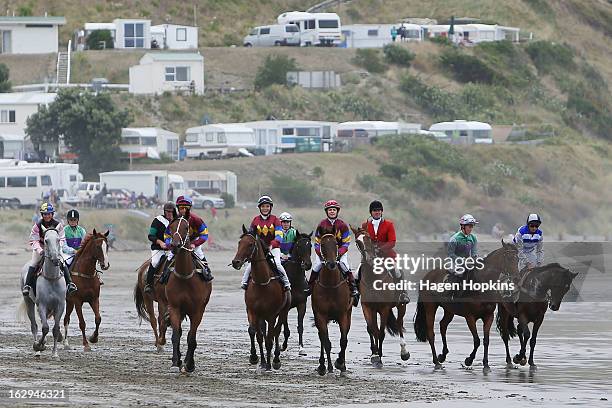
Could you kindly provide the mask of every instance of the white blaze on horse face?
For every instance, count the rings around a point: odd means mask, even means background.
[[[108,269],[109,265],[107,249],[107,245],[106,241],[103,241],[101,246],[103,257],[103,267]]]

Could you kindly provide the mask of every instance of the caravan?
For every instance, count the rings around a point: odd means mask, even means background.
[[[300,46],[338,46],[341,41],[341,25],[339,16],[335,13],[311,13],[294,11],[284,13],[278,16],[277,20],[278,24],[294,24],[298,26],[300,31]]]
[[[184,146],[187,153],[187,157],[203,159],[208,158],[217,158],[238,156],[242,155],[247,156],[252,156],[251,152],[257,148],[254,129],[238,124],[212,124],[187,129]]]

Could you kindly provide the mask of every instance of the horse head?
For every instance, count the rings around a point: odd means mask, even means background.
[[[239,239],[237,251],[231,264],[237,271],[247,262],[251,260],[256,250],[256,246],[257,240],[255,234],[251,232],[249,232],[243,224],[242,227],[242,234]]]
[[[549,302],[549,308],[553,311],[558,311],[563,298],[571,287],[572,282],[578,274],[573,272],[557,263],[552,263],[543,267],[545,270],[538,275],[539,283],[539,290],[544,293]]]
[[[323,262],[327,268],[333,270],[337,268],[338,249],[337,242],[336,233],[335,229],[325,228],[319,227],[318,233],[320,245],[320,251]]]
[[[62,261],[60,253],[60,241],[59,232],[53,228],[46,228],[42,225],[42,229],[44,244],[44,253],[45,263],[44,274],[49,278],[53,279],[59,275],[59,266]]]
[[[82,251],[85,251],[87,246],[87,242],[91,242],[91,246],[92,256],[100,265],[103,270],[109,270],[110,264],[108,258],[108,244],[107,239],[109,235],[110,231],[108,229],[106,233],[97,232],[95,227],[90,237],[84,241]]]
[[[188,219],[183,216],[179,216],[169,223],[168,227],[171,237],[171,247],[174,249],[180,248],[187,249],[189,244],[189,223]]]
[[[350,227],[355,237],[355,241],[358,248],[361,254],[362,258],[362,262],[366,263],[371,265],[373,261],[376,256],[376,249],[374,243],[369,235],[363,228],[359,227],[356,229],[351,225]]]
[[[312,266],[311,256],[312,250],[311,240],[313,233],[312,231],[310,234],[302,233],[296,230],[296,238],[294,246],[291,253],[291,259],[301,265],[303,271],[309,270]]]

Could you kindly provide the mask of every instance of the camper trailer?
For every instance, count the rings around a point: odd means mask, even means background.
[[[190,128],[186,130],[186,134],[184,146],[187,153],[187,157],[201,159],[214,158],[233,157],[242,155],[246,156],[250,156],[256,147],[256,143],[254,130],[241,124],[214,124]]]
[[[122,138],[120,147],[121,151],[128,154],[130,158],[147,158],[159,159],[162,154],[174,160],[178,160],[179,142],[179,138],[178,134],[159,128],[147,127],[145,128],[122,128],[121,138]]]
[[[306,120],[267,120],[241,123],[243,125],[254,129],[256,136],[258,150],[267,155],[278,153],[301,152],[305,152],[314,151],[318,152],[331,150],[331,140],[336,124],[335,122],[310,121]]]
[[[335,13],[311,13],[295,11],[284,13],[278,16],[277,20],[278,24],[294,24],[298,26],[300,31],[300,46],[338,46],[341,41],[341,25],[339,16]]]
[[[395,135],[413,133],[418,133],[421,128],[421,124],[417,124],[398,122],[372,121],[357,121],[355,122],[348,122],[340,123],[337,128],[335,143],[335,150],[347,151],[358,145],[368,144],[382,136],[389,135]]]
[[[445,134],[450,138],[450,142],[454,144],[493,144],[492,133],[492,129],[489,124],[481,122],[461,120],[456,120],[452,122],[441,122],[432,125],[429,130],[433,132],[441,132]]]

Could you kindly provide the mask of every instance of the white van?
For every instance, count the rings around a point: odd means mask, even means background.
[[[260,46],[258,47],[281,46],[300,46],[300,32],[298,26],[294,24],[277,24],[273,25],[256,27],[244,38],[243,43],[244,47]]]
[[[278,16],[277,21],[280,24],[293,24],[297,25],[300,31],[300,46],[338,46],[341,42],[341,26],[340,17],[335,13],[311,13],[294,11],[285,13]]]
[[[52,178],[50,172],[44,169],[37,169],[13,167],[3,168],[0,172],[0,199],[4,200],[8,200],[15,206],[32,206],[37,204],[50,189],[54,187],[52,183]]]

